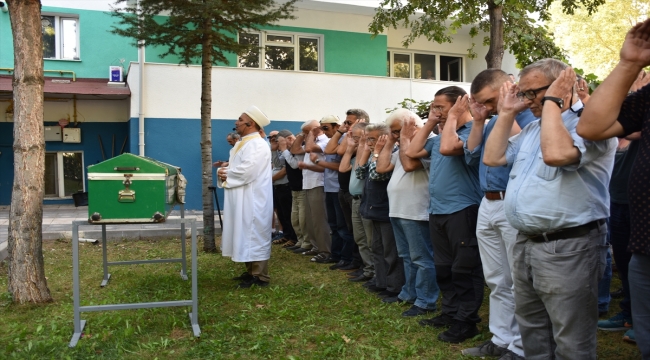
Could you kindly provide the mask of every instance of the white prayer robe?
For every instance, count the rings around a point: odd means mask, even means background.
[[[217,186],[224,188],[225,199],[224,204],[224,222],[222,232],[222,256],[231,257],[234,262],[248,262],[269,260],[271,253],[271,242],[273,207],[272,186],[271,151],[267,142],[260,137],[258,133],[253,133],[241,138],[242,145],[237,152],[239,143],[234,146],[230,153],[228,170],[225,182],[218,179]]]

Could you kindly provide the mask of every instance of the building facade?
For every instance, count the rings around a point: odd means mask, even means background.
[[[201,209],[200,106],[201,67],[180,65],[177,58],[159,58],[163,50],[146,46],[144,66],[138,63],[138,51],[131,40],[108,33],[116,20],[109,15],[111,2],[103,0],[43,0],[42,20],[44,37],[46,160],[46,203],[72,203],[71,194],[87,189],[85,168],[123,152],[139,153],[180,167],[188,180],[187,208]],[[228,55],[229,63],[213,67],[212,139],[214,160],[226,160],[230,148],[224,139],[243,110],[254,103],[273,120],[265,131],[285,129],[297,132],[304,121],[334,114],[343,117],[348,108],[361,108],[367,110],[373,122],[384,121],[388,109],[406,98],[418,100],[432,99],[435,92],[444,86],[457,85],[467,89],[474,76],[485,68],[484,56],[488,49],[479,46],[477,59],[468,59],[466,50],[473,44],[468,32],[458,31],[452,44],[437,44],[419,38],[407,49],[400,45],[408,29],[390,30],[373,38],[368,32],[374,8],[305,0],[296,4],[295,19],[281,21],[278,26],[238,34],[239,42],[257,44],[259,49],[239,57],[233,54]],[[0,205],[9,205],[13,178],[13,138],[11,77],[13,68],[13,46],[8,13],[0,13]],[[125,83],[109,83],[110,66],[121,68]],[[514,57],[506,53],[503,65],[505,72],[516,72]],[[141,116],[144,124],[143,137],[139,133]]]

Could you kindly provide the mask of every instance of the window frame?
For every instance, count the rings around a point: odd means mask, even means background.
[[[318,70],[314,72],[324,72],[324,34],[296,32],[270,30],[253,31],[243,30],[240,32],[251,34],[255,34],[259,35],[260,43],[258,44],[260,52],[258,62],[260,67],[241,67],[239,61],[241,56],[237,56],[237,67],[241,68],[269,70],[279,70],[281,69],[267,69],[265,63],[265,56],[266,46],[290,47],[294,48],[294,70],[281,70],[282,71],[299,71],[311,73],[315,71],[304,70],[300,70],[300,38],[314,39],[318,39]],[[266,40],[268,35],[275,36],[292,36],[292,43],[275,42]],[[239,32],[237,35],[237,40],[239,43]]]
[[[395,48],[388,48],[387,51],[390,55],[389,73],[388,77],[401,79],[405,78],[395,77],[394,72],[394,63],[395,65],[394,56],[395,54],[402,55],[409,55],[410,59],[409,67],[410,77],[407,79],[417,80],[436,81],[455,82],[450,80],[444,80],[440,79],[441,75],[441,56],[448,57],[454,57],[462,59],[461,70],[462,77],[459,82],[465,82],[466,76],[466,67],[467,63],[466,59],[466,55],[447,53],[433,52]],[[417,54],[435,56],[435,80],[431,80],[418,78],[414,78],[415,64],[415,55]]]
[[[44,12],[39,16],[47,16],[54,17],[55,41],[55,57],[51,58],[42,57],[45,60],[81,61],[80,42],[80,18],[78,14],[57,13],[49,12]],[[75,20],[76,24],[76,48],[77,58],[63,58],[63,43],[62,38],[63,34],[62,23],[63,20]]]
[[[85,193],[86,189],[86,184],[85,180],[86,178],[85,169],[84,150],[60,150],[58,151],[46,151],[45,154],[56,154],[56,174],[55,183],[56,193],[55,195],[49,194],[44,194],[44,200],[50,200],[71,199],[72,195],[65,196],[65,182],[63,162],[63,153],[77,153],[81,154],[82,189]]]

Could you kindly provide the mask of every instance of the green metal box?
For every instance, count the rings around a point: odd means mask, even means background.
[[[87,171],[88,181],[88,210],[90,223],[149,223],[164,222],[175,205],[184,202],[185,179],[181,174],[180,168],[152,159],[128,153],[125,153],[97,164],[89,166]]]

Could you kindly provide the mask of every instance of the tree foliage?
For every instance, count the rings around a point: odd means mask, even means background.
[[[482,44],[490,47],[491,52],[485,57],[489,67],[500,67],[504,49],[509,49],[515,56],[519,65],[523,66],[542,58],[551,57],[563,59],[565,55],[563,50],[554,44],[553,34],[540,23],[550,20],[549,8],[554,0],[413,0],[409,1],[397,0],[382,0],[369,27],[371,32],[376,35],[391,27],[403,26],[412,30],[403,41],[405,48],[421,35],[438,43],[451,43],[453,34],[463,27],[468,26],[471,38],[484,34]],[[562,12],[571,15],[579,8],[585,8],[590,15],[606,0],[562,0]],[[470,58],[476,58],[475,43],[467,50]],[[530,14],[538,14],[538,20],[534,19]]]
[[[594,73],[602,80],[609,74],[618,61],[620,49],[627,32],[634,24],[647,18],[650,10],[650,0],[609,0],[602,6],[598,12],[590,16],[588,10],[583,7],[576,8],[573,15],[569,16],[563,13],[560,3],[553,4],[550,8],[551,18],[547,25],[556,35],[557,44],[565,49],[574,66],[582,67],[586,72]]]
[[[239,32],[245,30],[258,30],[263,26],[270,26],[278,20],[292,18],[294,0],[279,5],[273,0],[140,0],[136,3],[130,0],[116,0],[112,15],[118,18],[118,25],[112,28],[112,33],[131,38],[135,45],[142,46],[141,39],[145,44],[162,47],[164,51],[160,56],[177,56],[182,64],[190,64],[196,61],[200,62],[202,70],[201,83],[201,136],[202,192],[204,235],[203,251],[216,252],[214,221],[214,207],[211,188],[214,186],[212,176],[212,132],[211,128],[212,100],[212,66],[219,62],[229,64],[226,52],[242,54],[256,50],[257,45],[245,40],[241,43],[236,39]]]
[[[145,40],[147,45],[161,46],[166,49],[159,57],[165,57],[171,55],[178,56],[182,65],[201,61],[203,45],[208,38],[211,45],[212,63],[228,63],[226,52],[241,54],[255,46],[254,45],[238,43],[236,34],[243,29],[258,30],[263,26],[271,26],[278,20],[292,18],[294,0],[279,5],[272,0],[140,0],[139,5],[129,0],[117,0],[111,14],[118,18],[118,25],[112,27],[112,33],[131,38],[136,46],[139,40]],[[204,26],[207,19],[210,27]]]

